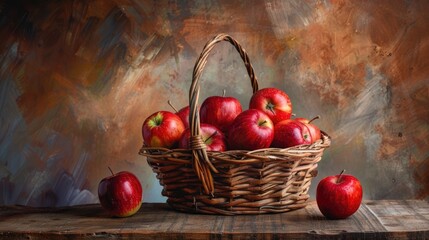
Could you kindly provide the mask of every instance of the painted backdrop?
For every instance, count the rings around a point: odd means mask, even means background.
[[[429,1],[406,1],[278,0],[250,1],[206,0],[202,1],[64,0],[24,1],[0,0],[0,205],[19,204],[38,206],[62,206],[97,202],[97,187],[101,178],[109,175],[108,166],[117,171],[127,170],[136,174],[143,184],[145,202],[163,201],[160,187],[144,158],[137,154],[142,143],[141,124],[147,116],[157,110],[171,110],[166,101],[171,99],[178,108],[187,105],[193,66],[204,44],[216,34],[222,32],[232,35],[248,52],[261,87],[278,87],[287,92],[292,99],[294,114],[304,117],[321,116],[318,125],[332,136],[333,142],[319,166],[319,175],[313,182],[311,193],[313,197],[316,184],[322,177],[338,173],[343,169],[362,180],[365,199],[402,198],[429,199]],[[227,88],[227,95],[236,96],[247,109],[251,89],[244,66],[235,50],[227,43],[219,43],[210,57],[202,78],[201,100],[210,95],[218,95]]]

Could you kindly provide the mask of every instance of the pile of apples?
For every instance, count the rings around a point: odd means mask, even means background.
[[[319,128],[306,118],[297,118],[291,119],[292,113],[292,104],[288,95],[282,90],[275,88],[265,88],[255,92],[252,96],[249,103],[249,109],[243,111],[241,104],[236,98],[221,96],[212,96],[205,99],[200,108],[200,134],[204,143],[209,151],[244,150],[253,150],[267,148],[286,148],[298,145],[311,144],[321,138],[321,133]],[[189,117],[190,109],[187,105],[175,113],[168,111],[157,111],[145,119],[142,128],[143,139],[147,147],[160,147],[172,149],[176,148],[189,149],[191,131],[189,127]]]

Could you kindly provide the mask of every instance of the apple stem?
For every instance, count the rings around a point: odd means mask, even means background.
[[[311,119],[308,123],[310,123],[315,120],[318,119],[322,118],[318,115],[317,116]]]
[[[258,125],[261,126],[265,124],[266,122],[267,124],[267,120],[263,120],[265,121],[259,123]]]
[[[204,142],[205,143],[219,132],[216,131],[208,137]]]
[[[226,95],[226,89],[223,89],[222,97],[225,97]]]
[[[273,103],[269,102],[268,102],[266,106],[266,110],[267,109],[274,115],[276,115],[274,109],[275,105]]]
[[[167,102],[173,110],[177,113],[178,111],[171,102],[169,99]]]
[[[109,166],[108,168],[112,175],[114,175],[114,174],[111,168]]]
[[[345,169],[343,169],[339,175],[336,182],[338,184],[340,181],[342,176],[345,171]]]

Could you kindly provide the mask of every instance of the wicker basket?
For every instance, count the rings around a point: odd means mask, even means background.
[[[253,92],[258,91],[258,83],[246,52],[231,36],[224,34],[219,34],[206,44],[195,65],[189,98],[190,112],[191,144],[191,150],[158,148],[144,146],[140,149],[139,154],[147,157],[147,161],[156,175],[163,187],[162,195],[167,197],[167,203],[175,209],[187,212],[228,215],[272,213],[284,212],[305,207],[312,178],[317,175],[317,164],[321,159],[324,149],[330,146],[330,137],[322,131],[322,139],[311,145],[303,145],[284,149],[274,148],[261,149],[253,151],[233,150],[222,152],[206,151],[200,135],[200,121],[197,107],[200,88],[199,80],[210,52],[218,42],[227,41],[231,43],[239,53],[244,63],[251,81]]]

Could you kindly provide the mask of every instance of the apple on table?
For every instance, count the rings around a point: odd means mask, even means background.
[[[98,185],[98,195],[100,203],[104,209],[108,211],[110,215],[117,217],[126,217],[134,215],[140,208],[142,203],[143,197],[142,195],[143,191],[141,184],[139,180],[135,175],[130,172],[126,171],[119,172],[114,174],[110,168],[109,169],[112,174],[113,175],[103,178]]]
[[[331,219],[343,219],[348,217],[355,213],[358,209],[361,203],[362,199],[362,187],[359,180],[355,177],[351,175],[344,174],[344,169],[339,175],[331,176],[326,177],[320,181],[317,187],[316,194],[316,201],[319,208],[321,212],[326,218]]]

